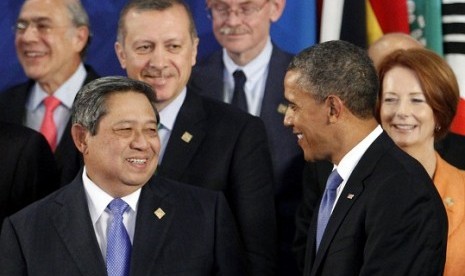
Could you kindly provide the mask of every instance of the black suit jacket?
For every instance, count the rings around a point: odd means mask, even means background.
[[[319,203],[316,206],[308,235],[304,275],[442,275],[445,259],[447,236],[447,216],[441,199],[429,176],[418,162],[397,147],[384,132],[366,151],[350,176],[334,209],[321,242],[320,249],[315,254],[315,240]]]
[[[27,205],[47,195],[58,188],[58,175],[55,160],[48,144],[44,137],[39,133],[26,127],[0,122],[0,218],[0,224],[6,216],[10,215],[21,209]]]
[[[233,276],[245,275],[245,259],[231,213],[222,193],[193,187],[158,177],[154,177],[142,189],[138,206],[130,269],[130,276],[155,275],[229,275]],[[6,276],[27,275],[87,275],[106,276],[106,266],[97,241],[89,213],[81,173],[72,183],[42,200],[33,204],[11,217],[5,219],[0,237],[0,274]],[[153,212],[160,207],[166,214],[160,220]]]
[[[185,100],[178,114],[160,166],[157,171],[160,175],[182,182],[224,192],[237,222],[241,237],[244,243],[250,267],[254,275],[269,275],[274,273],[276,261],[276,227],[273,196],[273,182],[271,161],[265,129],[261,120],[224,103],[202,97],[188,90]],[[187,134],[191,135],[191,139],[186,139]]]
[[[292,58],[291,54],[282,51],[274,44],[270,61],[260,116],[265,125],[270,145],[274,173],[276,181],[275,192],[280,245],[282,254],[279,261],[283,263],[285,275],[295,274],[291,266],[295,266],[290,258],[290,250],[294,233],[294,218],[297,207],[301,200],[302,188],[302,172],[305,164],[302,152],[291,130],[286,128],[283,123],[287,102],[284,97],[284,78],[288,65]],[[218,51],[195,66],[189,84],[198,94],[222,101],[223,99],[223,85],[224,66],[222,58],[222,51]]]
[[[450,164],[462,170],[465,170],[465,136],[449,132],[445,138],[437,142],[435,146],[436,149],[444,160],[445,160]]]
[[[3,121],[15,124],[24,125],[26,113],[26,104],[29,98],[34,81],[30,80],[28,82],[18,85],[0,93],[0,121]],[[67,124],[66,129],[55,151],[55,156],[60,177],[60,184],[64,185],[72,181],[82,166],[83,163],[81,155],[75,146],[71,136],[71,118]],[[86,66],[87,75],[84,84],[85,84],[99,77],[95,71],[90,67]]]

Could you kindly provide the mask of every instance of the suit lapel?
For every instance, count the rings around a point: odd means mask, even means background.
[[[67,248],[70,255],[83,275],[106,275],[106,268],[95,234],[91,221],[88,209],[87,203],[81,178],[77,177],[70,185],[69,189],[56,199],[58,204],[62,205],[61,209],[53,218],[53,223],[59,236]]]
[[[163,160],[161,164],[160,172],[163,172],[164,168],[176,168],[176,171],[181,172],[185,172],[189,164],[203,140],[206,134],[207,127],[206,122],[206,116],[201,97],[188,91],[186,97],[177,117],[169,140],[165,152]],[[183,175],[179,175],[176,179],[181,179]]]
[[[218,100],[223,102],[223,88],[223,80],[224,68],[222,58],[222,51],[217,51],[210,56],[207,60],[203,61],[193,68],[193,71],[191,79],[189,83],[189,88],[201,95]]]
[[[270,122],[269,124],[273,126],[283,125],[284,113],[288,104],[284,99],[284,86],[283,82],[284,78],[284,73],[291,59],[291,56],[286,54],[273,45],[273,50],[269,66],[269,70],[266,82],[263,100],[261,109],[260,116],[265,122]]]
[[[166,236],[169,230],[176,212],[175,205],[165,199],[170,195],[163,187],[163,179],[154,176],[142,189],[137,212],[136,227],[134,236],[133,249],[133,253],[131,263],[131,271],[130,275],[148,275],[155,270],[154,266],[161,262],[156,261],[160,254],[161,249],[165,246]]]
[[[315,256],[315,260],[312,269],[312,275],[316,272],[321,264],[324,257],[340,225],[341,225],[350,209],[362,194],[365,187],[365,179],[370,176],[378,160],[388,148],[394,146],[393,143],[384,131],[370,146],[364,154],[354,169],[349,178],[337,202],[326,228],[325,233],[321,241],[320,248]],[[314,218],[312,229],[316,229],[316,221]],[[316,231],[311,238],[314,239]]]

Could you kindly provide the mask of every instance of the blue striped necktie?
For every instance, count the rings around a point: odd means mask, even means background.
[[[332,212],[332,210],[336,197],[337,189],[343,180],[335,169],[330,175],[327,181],[326,186],[320,205],[318,216],[318,220],[316,242],[316,249],[318,249],[326,227]]]
[[[114,198],[107,207],[112,215],[112,219],[107,232],[107,249],[106,260],[108,276],[125,276],[129,275],[129,271],[132,245],[128,234],[123,222],[123,215],[128,206],[128,204],[123,200],[119,198]]]

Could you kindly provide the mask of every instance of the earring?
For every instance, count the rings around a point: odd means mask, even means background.
[[[441,126],[440,125],[436,125],[435,130],[437,132],[439,132],[441,130]]]

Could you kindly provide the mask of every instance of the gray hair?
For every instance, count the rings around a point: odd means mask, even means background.
[[[318,44],[304,50],[294,57],[288,67],[288,71],[295,71],[300,73],[297,85],[303,90],[313,95],[317,100],[323,101],[330,95],[336,95],[343,101],[345,106],[355,115],[361,118],[369,118],[373,117],[379,88],[379,83],[376,71],[372,61],[364,50],[348,42],[340,40],[336,40]]]
[[[72,110],[72,123],[81,125],[87,129],[91,135],[96,135],[99,121],[108,112],[106,104],[107,99],[113,94],[118,93],[136,92],[145,95],[150,102],[155,113],[157,122],[159,122],[159,115],[155,105],[155,94],[150,85],[140,81],[121,76],[111,76],[97,79],[83,86],[76,95]]]
[[[89,17],[81,2],[78,0],[75,0],[71,1],[66,1],[66,6],[68,10],[72,24],[76,27],[80,27],[84,26],[88,28],[89,30],[89,36],[86,44],[80,54],[81,58],[84,59],[86,55],[88,47],[90,43],[92,36],[90,32],[90,24]]]
[[[125,22],[125,17],[129,11],[129,10],[134,9],[138,11],[149,11],[154,10],[159,11],[163,11],[176,5],[183,6],[188,16],[189,22],[189,31],[192,40],[198,37],[194,19],[189,7],[183,0],[130,0],[123,8],[120,13],[118,24],[117,41],[123,44],[126,35]]]

